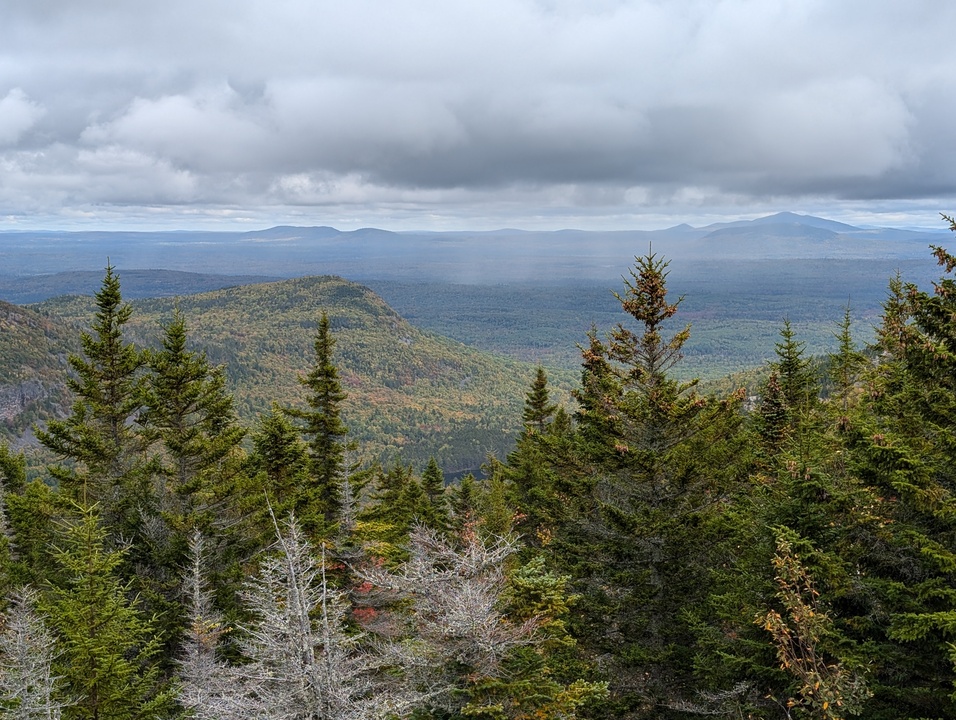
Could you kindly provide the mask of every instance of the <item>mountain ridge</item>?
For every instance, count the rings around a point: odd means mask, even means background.
[[[305,396],[298,379],[311,369],[314,335],[320,313],[328,313],[336,343],[335,360],[348,395],[342,414],[363,451],[373,460],[400,460],[422,466],[433,455],[449,473],[476,471],[490,453],[502,457],[510,450],[520,423],[524,395],[534,376],[535,365],[493,355],[412,326],[368,287],[334,276],[313,276],[217,289],[193,295],[132,300],[133,313],[124,334],[141,347],[157,347],[163,322],[168,322],[177,307],[185,316],[192,349],[204,351],[213,363],[223,365],[241,417],[248,426],[275,401],[285,406],[302,405]],[[19,397],[17,387],[32,379],[29,362],[9,362],[27,347],[51,359],[44,367],[43,382],[52,388],[42,397],[47,418],[62,413],[66,405],[49,406],[63,397],[67,352],[76,352],[80,328],[88,326],[94,310],[92,297],[62,296],[28,308],[4,304],[17,319],[0,337],[0,358],[26,372],[0,379],[0,397]],[[11,400],[11,417],[5,421],[7,437],[23,437],[30,423],[42,419],[38,402],[19,409]],[[45,343],[27,330],[38,323],[49,327]],[[569,386],[573,375],[565,372],[563,386]]]
[[[4,258],[3,276],[15,278],[74,270],[101,271],[109,258],[114,267],[161,269],[213,274],[281,277],[332,274],[358,281],[420,279],[482,284],[523,283],[548,279],[558,284],[581,279],[614,281],[636,255],[652,245],[656,253],[673,260],[705,262],[722,259],[779,260],[834,258],[887,259],[924,259],[927,246],[940,242],[939,233],[883,228],[865,229],[813,216],[786,212],[754,219],[694,228],[684,224],[661,230],[586,231],[570,229],[543,231],[504,229],[494,231],[396,232],[375,228],[341,231],[329,226],[300,227],[285,225],[245,232],[171,231],[138,233],[97,231],[43,233],[7,232],[2,235]],[[825,243],[820,242],[822,230],[836,233]]]

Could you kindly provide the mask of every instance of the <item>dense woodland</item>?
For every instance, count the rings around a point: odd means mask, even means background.
[[[265,407],[254,427],[240,425],[225,373],[189,342],[189,316],[179,311],[163,327],[162,345],[145,350],[126,334],[132,311],[111,268],[107,270],[81,350],[70,358],[73,410],[36,431],[41,444],[59,458],[40,479],[27,481],[24,457],[1,448],[0,586],[8,588],[0,634],[0,709],[11,718],[489,718],[871,718],[956,717],[956,305],[955,256],[935,249],[945,275],[931,290],[892,280],[874,345],[863,348],[853,338],[849,308],[836,332],[839,348],[824,364],[814,362],[786,321],[759,402],[745,407],[744,392],[707,396],[677,372],[691,328],[680,323],[680,300],[667,296],[667,262],[651,254],[638,258],[617,298],[628,320],[602,334],[593,330],[582,349],[580,382],[568,407],[555,403],[543,368],[528,380],[520,435],[506,458],[488,458],[484,475],[446,484],[440,465],[366,464],[342,417],[350,400],[335,349],[334,317],[317,317],[312,368],[301,377],[301,404]]]

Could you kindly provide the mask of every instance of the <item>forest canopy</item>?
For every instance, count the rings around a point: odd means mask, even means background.
[[[41,444],[58,459],[28,482],[24,457],[0,445],[0,587],[7,588],[0,631],[0,710],[19,718],[539,718],[928,718],[956,716],[956,313],[956,257],[936,247],[942,277],[930,290],[892,278],[874,343],[864,348],[855,340],[849,307],[833,331],[839,347],[827,359],[814,358],[786,319],[756,402],[739,390],[710,395],[678,372],[692,327],[681,322],[681,299],[668,295],[668,262],[652,253],[636,258],[617,295],[625,319],[603,332],[595,328],[581,347],[580,379],[569,404],[556,401],[543,367],[527,379],[519,434],[507,456],[487,458],[483,474],[448,483],[439,463],[369,462],[343,418],[351,399],[336,349],[335,316],[315,316],[310,371],[300,376],[301,402],[263,406],[251,427],[240,422],[227,373],[190,341],[190,315],[178,311],[161,326],[161,345],[143,349],[128,333],[132,314],[113,268],[107,267],[90,323],[70,360],[72,409],[36,431]]]

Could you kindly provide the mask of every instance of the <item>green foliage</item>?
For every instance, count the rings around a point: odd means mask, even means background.
[[[536,370],[535,378],[531,387],[526,396],[523,418],[526,429],[542,432],[558,408],[557,404],[551,403],[547,380],[547,375],[543,367],[539,366]]]
[[[788,318],[786,319],[780,332],[781,340],[775,346],[777,359],[771,366],[774,373],[778,376],[781,393],[791,424],[796,424],[809,409],[819,394],[819,385],[809,358],[805,356],[805,343],[796,340],[796,336]]]
[[[314,343],[315,359],[311,371],[299,381],[309,391],[306,400],[308,410],[286,410],[291,416],[301,421],[301,430],[309,451],[309,469],[308,484],[295,489],[299,499],[295,502],[295,511],[306,532],[316,536],[328,533],[338,521],[342,507],[342,482],[345,469],[345,437],[347,429],[341,418],[342,406],[347,397],[341,386],[337,369],[332,357],[335,341],[331,334],[328,314],[322,313]]]
[[[430,513],[428,498],[410,466],[396,464],[387,470],[379,469],[372,481],[372,489],[368,502],[358,515],[355,533],[361,540],[367,553],[392,565],[407,559],[406,551],[410,530]]]
[[[450,527],[451,520],[449,510],[444,474],[434,457],[431,457],[421,475],[421,488],[425,498],[425,502],[419,512],[418,522],[428,528],[438,531],[447,531]]]
[[[65,719],[116,719],[153,718],[172,709],[172,692],[162,684],[157,663],[159,647],[152,624],[126,596],[131,587],[122,583],[117,574],[123,561],[122,553],[107,549],[107,535],[94,510],[79,508],[79,518],[65,526],[50,555],[61,579],[49,586],[40,606],[57,636],[59,653],[54,664],[54,672],[62,678],[62,698],[72,703],[63,713]]]
[[[331,646],[308,638],[291,657],[287,638],[328,618],[341,649],[387,691],[390,712],[494,718],[569,718],[584,715],[674,720],[696,714],[755,718],[864,716],[869,720],[956,715],[956,305],[955,256],[935,250],[947,274],[930,293],[894,278],[871,353],[856,350],[848,307],[834,335],[839,347],[824,363],[810,357],[796,327],[785,321],[771,365],[746,377],[748,387],[764,387],[760,402],[743,411],[741,391],[707,396],[682,368],[692,335],[677,318],[688,306],[668,297],[668,264],[652,254],[638,259],[617,299],[623,319],[604,335],[587,335],[573,416],[564,408],[544,369],[488,363],[411,328],[363,287],[322,277],[184,298],[174,311],[166,301],[145,302],[134,318],[109,267],[79,354],[72,357],[73,412],[39,433],[49,451],[60,454],[49,483],[28,479],[24,457],[0,444],[0,575],[5,584],[39,586],[63,685],[48,692],[65,717],[136,717],[174,713],[169,686],[178,667],[184,678],[183,704],[200,709],[209,681],[217,714],[238,698],[263,717],[286,710],[276,698],[300,696],[296,678],[326,671],[301,659]],[[260,552],[274,540],[275,515],[295,514],[323,541],[321,562],[290,534],[283,557]],[[209,586],[193,581],[191,612],[179,592],[179,576],[197,527],[207,534]],[[475,426],[461,468],[485,460],[483,480],[469,474],[445,488],[446,460],[463,449],[453,435],[454,423]],[[235,407],[261,414],[246,451],[228,383],[247,388]],[[356,460],[408,448],[430,434],[416,452],[439,451],[380,465]],[[260,670],[282,666],[267,703],[256,705]],[[290,611],[300,590],[316,601],[335,585],[335,603]],[[190,638],[192,671],[174,661],[180,637]],[[364,417],[358,443],[345,443],[345,424]],[[194,318],[203,352],[192,351],[185,318]],[[487,454],[492,428],[511,451]],[[236,590],[251,576],[253,582],[244,608]]]
[[[213,523],[211,509],[220,503],[232,477],[239,469],[239,445],[246,431],[238,425],[231,395],[227,392],[224,368],[210,366],[205,354],[188,350],[185,317],[178,311],[165,329],[161,350],[149,354],[149,373],[143,410],[137,420],[150,438],[159,441],[161,454],[158,474],[164,481],[158,501],[167,519],[179,534],[186,538],[196,528],[208,532]]]
[[[795,677],[797,698],[791,697],[786,702],[787,708],[800,707],[806,716],[823,720],[841,720],[846,714],[857,715],[861,713],[864,701],[871,695],[863,678],[844,663],[826,652],[827,641],[833,633],[833,621],[824,606],[807,570],[801,562],[789,533],[780,531],[777,538],[776,553],[773,559],[774,575],[777,586],[776,596],[783,610],[772,609],[754,619],[773,637],[780,667]]]
[[[101,502],[104,520],[116,534],[131,537],[138,532],[142,510],[150,505],[150,484],[148,464],[144,456],[145,443],[132,422],[143,401],[142,369],[144,362],[143,353],[123,336],[132,312],[132,307],[122,301],[119,279],[108,266],[101,288],[95,297],[96,309],[91,331],[81,334],[82,355],[70,355],[69,362],[75,374],[66,381],[75,398],[71,413],[65,420],[50,420],[46,430],[36,430],[40,443],[66,463],[50,468],[51,473],[63,491],[73,499],[85,505]]]
[[[651,716],[652,708],[680,699],[681,687],[688,687],[695,640],[686,619],[707,597],[707,573],[713,558],[712,525],[720,518],[722,500],[741,471],[739,395],[724,402],[697,394],[694,381],[680,382],[670,375],[690,334],[686,326],[667,338],[665,332],[681,301],[668,302],[666,286],[667,264],[652,254],[638,259],[619,301],[636,326],[636,330],[619,323],[602,342],[593,331],[584,358],[577,427],[580,481],[566,489],[577,497],[559,525],[556,552],[570,570],[584,598],[582,620],[577,631],[589,651],[611,657],[609,671],[614,712]]]

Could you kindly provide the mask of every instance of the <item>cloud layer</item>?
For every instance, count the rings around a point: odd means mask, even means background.
[[[306,0],[127,3],[110,0],[15,0],[0,9],[0,215],[9,225],[78,223],[173,224],[304,222],[398,227],[620,225],[778,209],[824,209],[850,220],[892,211],[903,221],[956,209],[956,56],[950,48],[956,5],[929,1],[735,0],[485,0],[399,0],[395,2]]]

